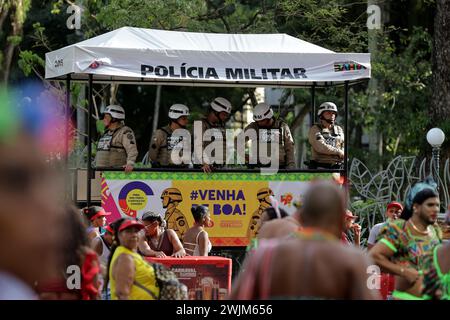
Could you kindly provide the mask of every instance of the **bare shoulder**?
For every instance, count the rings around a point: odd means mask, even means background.
[[[167,234],[170,239],[175,240],[173,239],[179,240],[178,236],[174,230],[170,229],[166,229]]]
[[[267,222],[263,224],[263,225],[259,231],[258,238],[268,238],[281,237],[286,236],[293,232],[295,232],[298,228],[298,226],[288,220],[282,219],[275,219]]]

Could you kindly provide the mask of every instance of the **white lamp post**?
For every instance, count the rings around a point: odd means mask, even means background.
[[[432,158],[433,158],[435,162],[436,174],[436,182],[439,189],[439,156],[440,148],[445,139],[445,135],[443,131],[441,129],[437,128],[433,128],[428,131],[426,138],[427,138],[427,142],[432,146]]]

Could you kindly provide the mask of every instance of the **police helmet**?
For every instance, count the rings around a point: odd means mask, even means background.
[[[228,114],[232,113],[231,112],[232,107],[230,102],[226,99],[221,97],[217,97],[212,101],[210,105],[213,110],[217,112],[225,112]]]
[[[272,118],[274,114],[272,109],[268,104],[264,103],[258,103],[260,104],[256,105],[253,111],[253,119],[254,121],[258,121],[266,119],[270,119]]]
[[[125,111],[122,106],[116,105],[108,105],[103,113],[104,114],[110,114],[112,118],[123,120],[125,119]]]
[[[332,102],[325,102],[321,104],[318,109],[317,115],[320,116],[323,112],[328,111],[334,112],[336,115],[337,117],[338,112],[336,104],[335,104]]]
[[[180,104],[173,104],[169,109],[169,113],[168,115],[170,119],[175,120],[183,116],[189,116],[189,109],[186,105]]]

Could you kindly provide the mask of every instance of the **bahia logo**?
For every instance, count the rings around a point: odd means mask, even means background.
[[[334,65],[334,72],[356,71],[368,69],[366,67],[360,64],[353,61],[348,61],[346,62],[336,62]]]

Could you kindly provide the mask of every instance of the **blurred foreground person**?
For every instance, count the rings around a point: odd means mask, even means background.
[[[43,156],[32,137],[21,133],[16,136],[8,136],[6,141],[2,131],[0,135],[0,285],[0,299],[33,299],[37,297],[32,289],[35,282],[44,280],[49,274],[56,274],[58,247],[62,234],[62,228],[58,228],[62,221],[60,212],[58,208],[58,199],[55,198],[56,190],[49,167],[45,163]]]
[[[100,288],[102,282],[100,264],[97,254],[89,247],[90,243],[85,232],[86,227],[77,208],[67,205],[63,214],[65,219],[64,228],[65,232],[63,241],[61,242],[59,268],[59,274],[39,284],[38,282],[36,290],[39,294],[40,299],[45,300],[96,300],[100,298]]]
[[[288,215],[284,210],[278,207],[278,202],[276,199],[272,199],[273,207],[270,207],[264,210],[261,216],[261,226],[257,237],[259,239],[280,238],[285,237],[294,232],[298,231],[301,226],[300,223],[300,211],[298,210],[294,213],[292,215]]]
[[[441,232],[436,223],[440,205],[439,196],[436,190],[436,184],[432,181],[417,183],[410,191],[407,197],[406,206],[401,218],[385,225],[380,231],[377,244],[370,250],[370,255],[374,259],[375,263],[381,267],[382,271],[396,275],[396,285],[392,295],[394,299],[403,300],[414,300],[421,299],[422,295],[422,277],[425,266],[424,261],[426,256],[432,253],[433,248],[441,242]]]
[[[258,248],[250,253],[245,262],[242,272],[234,284],[230,299],[375,299],[379,298],[378,291],[368,289],[367,282],[368,278],[367,269],[370,263],[367,257],[360,251],[352,247],[342,245],[339,240],[343,229],[345,214],[344,194],[336,185],[323,182],[318,182],[311,186],[304,198],[301,217],[303,229],[295,233],[289,238],[265,240],[261,240]]]

